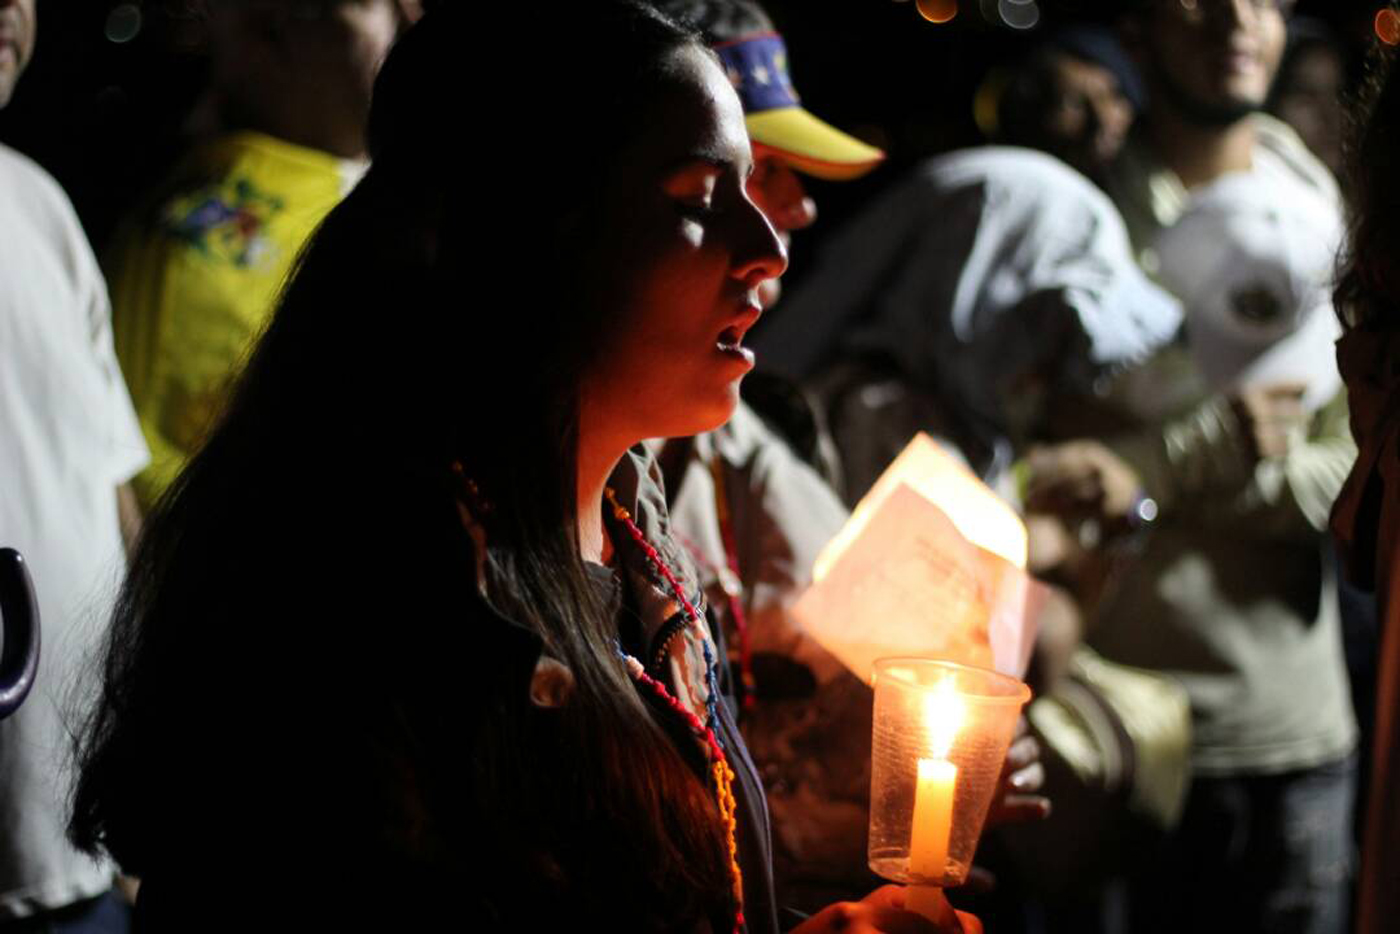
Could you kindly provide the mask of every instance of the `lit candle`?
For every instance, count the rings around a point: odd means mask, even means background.
[[[955,691],[952,678],[946,678],[924,696],[923,725],[929,740],[930,756],[917,761],[917,780],[909,856],[910,875],[920,876],[934,884],[945,875],[951,831],[958,768],[947,758],[964,717],[964,704]]]

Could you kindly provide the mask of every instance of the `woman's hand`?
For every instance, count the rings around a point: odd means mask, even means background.
[[[982,926],[975,916],[953,910],[940,893],[946,920],[936,923],[920,915],[904,910],[906,888],[896,885],[885,885],[857,902],[840,902],[827,907],[793,929],[792,934],[826,934],[830,932],[848,932],[852,934],[956,934],[981,934]]]

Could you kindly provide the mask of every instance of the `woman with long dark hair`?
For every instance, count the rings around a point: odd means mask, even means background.
[[[219,425],[150,518],[114,619],[101,701],[82,738],[73,833],[82,846],[107,848],[141,883],[139,930],[409,928],[436,918],[474,929],[777,930],[763,795],[728,707],[698,585],[669,532],[655,467],[635,445],[644,438],[704,431],[727,419],[752,358],[741,342],[760,311],[755,289],[786,265],[781,244],[743,190],[751,152],[733,88],[698,39],[641,3],[609,1],[516,11],[514,4],[444,6],[406,34],[380,72],[370,123],[372,168],[307,247]],[[929,930],[888,889],[813,917],[810,929]]]

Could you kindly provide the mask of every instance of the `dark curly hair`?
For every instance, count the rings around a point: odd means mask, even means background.
[[[752,0],[654,0],[654,4],[660,11],[676,20],[700,31],[710,44],[719,44],[755,34],[774,31],[774,24],[764,9]]]
[[[1350,127],[1347,138],[1345,179],[1349,206],[1349,237],[1341,259],[1334,295],[1335,307],[1345,327],[1400,328],[1400,208],[1400,126],[1400,88],[1394,65],[1397,53],[1396,47],[1377,42],[1368,61],[1365,84],[1350,112]]]

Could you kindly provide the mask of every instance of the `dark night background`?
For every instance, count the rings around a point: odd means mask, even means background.
[[[203,65],[196,0],[38,0],[38,41],[35,56],[9,108],[0,112],[0,140],[34,157],[64,184],[99,252],[118,217],[170,164],[190,126],[198,124]],[[807,107],[836,125],[887,147],[891,164],[858,183],[811,185],[824,215],[814,238],[910,164],[929,155],[982,141],[972,115],[973,94],[990,70],[1021,57],[1049,28],[1085,20],[1110,21],[1123,4],[1098,0],[1040,0],[1030,6],[1041,14],[1034,29],[1010,29],[996,12],[997,0],[958,0],[958,14],[946,24],[928,23],[909,0],[764,0],[788,42],[795,81]],[[1352,47],[1353,68],[1360,66],[1379,0],[1300,0],[1296,13],[1327,20]],[[528,57],[528,41],[492,43],[488,37],[463,36],[468,53]],[[811,243],[800,238],[793,260],[798,275]],[[469,136],[472,101],[460,101],[459,115]],[[1024,10],[1029,0],[1008,0]]]

